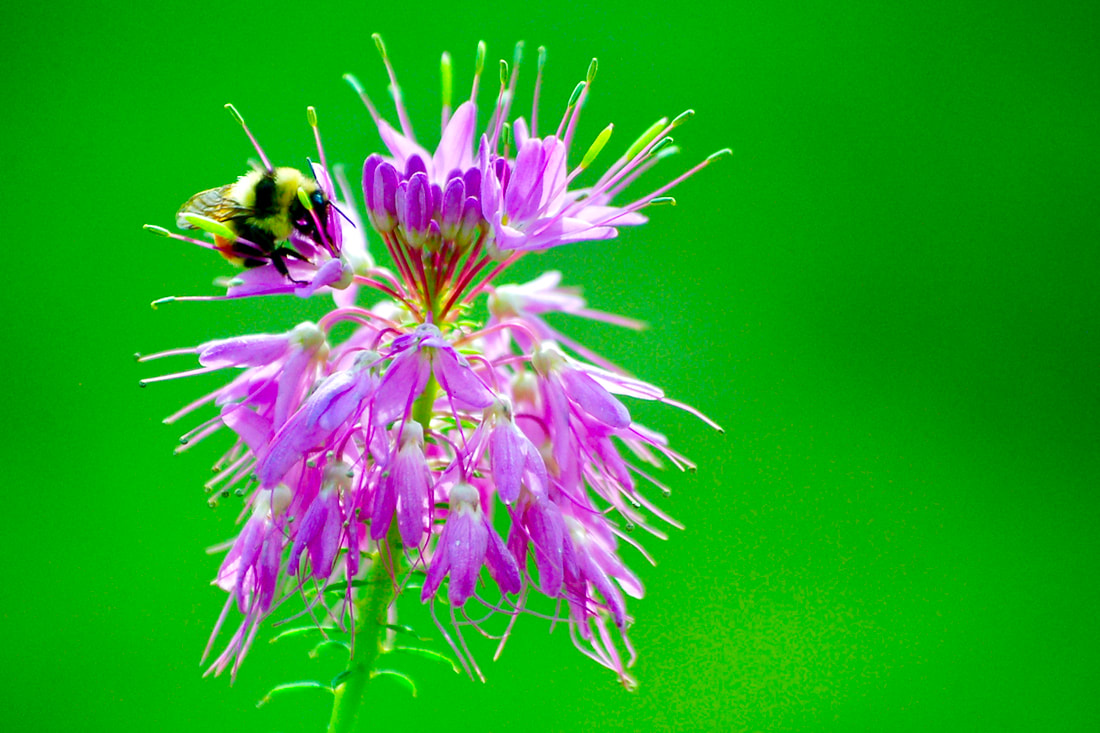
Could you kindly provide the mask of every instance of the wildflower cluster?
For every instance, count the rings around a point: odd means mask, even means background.
[[[444,54],[442,132],[434,153],[416,142],[389,59],[376,37],[390,79],[400,130],[383,119],[357,80],[349,78],[376,124],[386,150],[368,156],[361,172],[366,222],[356,212],[348,181],[328,169],[320,139],[312,172],[332,207],[287,241],[296,254],[280,271],[273,262],[241,271],[221,298],[289,293],[333,295],[335,305],[317,323],[302,323],[282,333],[235,336],[141,358],[194,355],[200,368],[148,379],[146,383],[199,373],[236,369],[229,382],[166,419],[170,424],[205,407],[216,413],[183,436],[184,448],[227,429],[233,442],[207,486],[216,496],[244,495],[243,525],[217,573],[216,584],[229,594],[210,645],[234,609],[243,617],[209,671],[237,670],[264,619],[287,597],[298,596],[321,627],[356,628],[366,573],[383,570],[391,624],[394,596],[419,577],[420,601],[447,607],[451,623],[438,626],[469,674],[481,674],[460,633],[465,625],[484,631],[485,618],[470,618],[469,603],[505,619],[502,645],[517,615],[556,605],[577,647],[632,685],[626,670],[633,660],[625,596],[641,598],[643,586],[619,555],[624,542],[645,552],[629,534],[638,526],[662,538],[651,517],[675,524],[645,497],[644,484],[668,493],[649,467],[692,465],[658,433],[632,420],[629,400],[665,401],[712,422],[559,333],[543,316],[554,311],[638,329],[633,320],[593,310],[552,271],[524,285],[498,285],[498,276],[528,251],[617,236],[618,227],[644,224],[643,207],[666,201],[665,192],[719,155],[629,204],[612,203],[636,178],[675,150],[667,134],[691,113],[652,125],[589,187],[571,188],[575,178],[593,163],[612,133],[609,125],[570,169],[577,120],[595,77],[595,61],[551,133],[539,129],[538,104],[545,54],[540,48],[531,119],[511,118],[522,45],[511,66],[501,61],[500,85],[488,128],[478,135],[476,98],[486,56],[480,45],[471,95],[452,110],[450,59]],[[366,251],[365,222],[390,253],[394,269],[377,266]],[[164,235],[209,247],[211,243],[153,228]],[[487,317],[475,319],[475,303],[485,294]],[[349,337],[333,337],[337,324],[352,324]],[[218,237],[234,236],[208,222],[202,228]],[[367,306],[366,290],[384,296]],[[533,604],[539,594],[555,603]]]

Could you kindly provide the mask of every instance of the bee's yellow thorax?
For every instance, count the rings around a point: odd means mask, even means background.
[[[278,241],[288,239],[295,227],[289,213],[292,205],[297,199],[299,189],[305,187],[309,190],[311,182],[299,170],[289,167],[281,167],[274,170],[274,192],[270,207],[262,211],[257,210],[249,223],[268,232]],[[254,170],[239,179],[232,189],[231,196],[242,208],[257,209],[257,188],[268,174],[262,170]]]

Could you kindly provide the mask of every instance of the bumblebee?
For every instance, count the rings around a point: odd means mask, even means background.
[[[293,281],[287,269],[286,258],[308,259],[286,243],[295,231],[322,245],[316,222],[327,222],[329,203],[317,182],[297,169],[289,167],[255,170],[239,178],[237,182],[197,193],[184,203],[177,214],[177,226],[186,229],[198,229],[184,215],[198,215],[221,223],[235,235],[232,239],[215,233],[215,246],[227,260],[245,268],[259,267],[270,261],[279,273]],[[299,197],[303,196],[310,202],[311,213]]]

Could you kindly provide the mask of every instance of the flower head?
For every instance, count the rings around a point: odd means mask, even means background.
[[[470,96],[451,108],[449,56],[444,55],[445,93],[439,144],[430,152],[414,136],[389,57],[378,40],[396,102],[397,127],[384,120],[358,80],[352,80],[377,128],[386,150],[367,154],[361,176],[367,215],[358,216],[342,176],[330,174],[316,133],[320,162],[312,172],[332,205],[314,225],[293,232],[284,273],[273,264],[249,269],[230,282],[226,297],[331,293],[335,304],[317,323],[303,323],[281,334],[238,335],[143,358],[194,355],[200,367],[147,381],[236,369],[228,383],[169,417],[168,423],[210,406],[215,414],[184,436],[182,450],[228,427],[231,443],[207,486],[218,500],[234,491],[244,497],[243,526],[218,572],[216,584],[230,594],[214,637],[234,605],[244,620],[210,670],[237,669],[264,618],[294,594],[326,630],[356,624],[357,597],[383,585],[362,582],[363,574],[387,573],[400,593],[412,574],[423,574],[420,601],[448,604],[457,640],[439,626],[466,669],[481,673],[461,634],[473,604],[509,619],[502,638],[507,639],[514,616],[562,605],[576,645],[631,685],[628,598],[641,598],[643,586],[619,554],[637,525],[662,537],[653,520],[672,521],[645,496],[645,484],[667,491],[650,473],[652,465],[691,466],[662,436],[634,421],[631,401],[662,401],[700,415],[579,344],[542,318],[553,311],[639,329],[638,321],[589,309],[577,290],[561,287],[561,274],[552,271],[527,284],[499,284],[498,276],[527,252],[617,236],[620,227],[644,224],[643,209],[716,156],[641,197],[618,203],[628,185],[675,150],[667,133],[691,117],[661,118],[588,186],[575,188],[575,179],[592,165],[612,134],[609,125],[577,160],[576,125],[595,78],[595,61],[570,98],[556,127],[540,130],[538,97],[545,54],[540,48],[531,118],[511,117],[523,46],[510,65],[502,61],[500,83],[488,128],[477,130],[477,91],[484,69],[484,46],[480,47]],[[393,270],[376,265],[366,250],[365,222],[391,255]],[[471,306],[481,294],[488,294],[488,320],[473,319]],[[337,324],[351,325],[350,334],[335,338]],[[341,591],[334,606],[325,588]]]

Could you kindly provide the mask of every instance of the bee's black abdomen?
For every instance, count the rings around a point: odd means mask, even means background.
[[[263,253],[268,254],[274,249],[275,245],[273,235],[265,229],[251,225],[245,221],[237,224],[236,229],[237,234],[243,239],[251,243]],[[247,249],[254,249],[250,247]]]
[[[263,176],[255,186],[254,195],[255,197],[253,211],[253,215],[258,218],[267,218],[276,214],[276,183],[273,174],[268,174]]]

